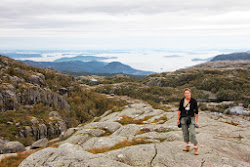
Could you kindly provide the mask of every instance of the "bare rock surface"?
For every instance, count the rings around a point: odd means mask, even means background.
[[[181,129],[177,127],[176,123],[177,117],[177,112],[168,112],[158,109],[154,109],[148,104],[140,102],[125,107],[122,111],[112,112],[108,111],[94,121],[84,125],[81,125],[67,132],[67,139],[58,142],[58,148],[47,147],[32,154],[21,163],[18,167],[34,167],[38,166],[55,167],[63,166],[72,167],[84,167],[115,166],[126,167],[130,166],[137,167],[163,167],[167,166],[188,167],[214,166],[219,167],[241,166],[246,167],[250,166],[250,123],[248,119],[240,116],[219,115],[208,111],[203,111],[199,113],[199,119],[200,127],[196,129],[196,136],[198,141],[199,155],[194,155],[194,148],[191,144],[191,149],[188,153],[181,150],[185,147]],[[127,123],[122,122],[125,116],[131,120]],[[139,123],[138,120],[145,120]],[[168,119],[158,119],[163,117]]]

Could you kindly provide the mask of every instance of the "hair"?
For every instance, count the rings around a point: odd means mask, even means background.
[[[185,93],[185,91],[189,91],[191,94],[191,90],[189,88],[185,88],[184,91]]]

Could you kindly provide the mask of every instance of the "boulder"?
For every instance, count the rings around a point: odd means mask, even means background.
[[[23,144],[18,141],[9,141],[11,142],[7,142],[5,145],[6,147],[4,148],[7,148],[7,153],[12,153],[25,151],[25,148]]]
[[[36,148],[47,147],[48,145],[48,139],[47,138],[43,138],[41,139],[36,141],[32,144],[32,148]]]

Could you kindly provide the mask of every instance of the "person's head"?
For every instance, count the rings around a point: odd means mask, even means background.
[[[189,88],[185,88],[184,90],[184,94],[185,98],[190,99],[191,97],[191,90]]]

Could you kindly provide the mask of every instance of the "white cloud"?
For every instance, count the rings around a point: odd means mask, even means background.
[[[229,0],[212,0],[208,1],[202,0],[132,0],[73,0],[69,1],[55,0],[51,1],[45,0],[2,0],[0,10],[0,38],[18,38],[71,38],[94,39],[87,46],[99,46],[104,45],[106,37],[110,39],[109,41],[116,40],[126,40],[131,43],[131,37],[135,41],[145,40],[142,42],[147,43],[147,40],[158,38],[171,39],[183,37],[184,38],[201,38],[205,37],[216,42],[220,38],[225,38],[229,44],[231,39],[249,39],[250,35],[250,10],[249,12],[250,0],[244,0],[233,1]]]

